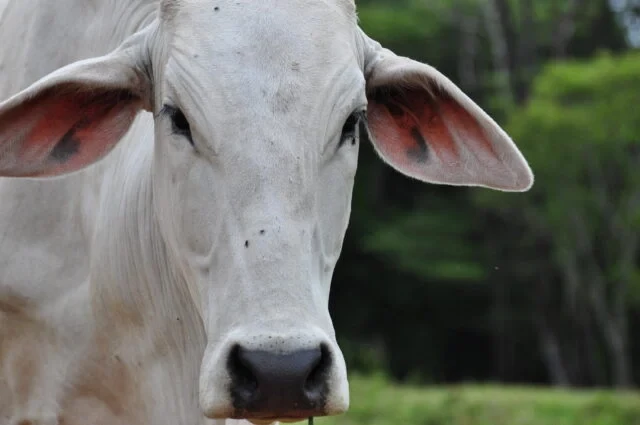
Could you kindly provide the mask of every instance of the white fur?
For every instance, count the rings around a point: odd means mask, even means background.
[[[29,420],[35,425],[76,424],[206,424],[230,412],[226,358],[233,344],[285,353],[326,343],[333,356],[327,414],[343,413],[349,402],[345,365],[338,347],[328,310],[329,286],[348,222],[358,146],[337,147],[341,128],[352,111],[366,107],[365,67],[372,50],[357,26],[351,0],[301,0],[293,1],[163,0],[160,15],[157,2],[140,0],[58,0],[55,4],[46,0],[0,2],[0,34],[6,47],[0,50],[0,69],[12,70],[0,79],[0,99],[14,97],[0,105],[0,120],[46,88],[71,80],[89,86],[128,87],[141,98],[141,110],[126,136],[104,160],[79,172],[48,180],[0,179],[0,425]],[[160,113],[165,102],[179,106],[190,120],[196,151],[183,136],[172,134],[168,117]],[[7,143],[0,170],[21,160]],[[128,39],[127,46],[99,59],[83,61],[48,74],[75,61],[110,53]],[[0,132],[0,156],[3,135],[19,132],[8,123]]]

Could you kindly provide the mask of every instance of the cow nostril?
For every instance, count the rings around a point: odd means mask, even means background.
[[[304,391],[308,399],[312,400],[322,398],[325,384],[327,378],[326,374],[330,366],[331,359],[328,347],[323,343],[320,348],[320,355],[308,376],[304,384]]]
[[[232,390],[235,396],[247,403],[256,397],[258,390],[258,381],[249,363],[245,360],[241,354],[241,347],[237,345],[232,348],[230,355],[228,367],[234,384]]]

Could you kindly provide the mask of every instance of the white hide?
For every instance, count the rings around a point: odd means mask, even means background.
[[[357,133],[341,144],[342,127],[353,112],[363,113],[377,84],[399,84],[420,80],[415,96],[429,96],[428,84],[445,88],[461,118],[473,117],[488,134],[489,155],[457,134],[456,122],[443,117],[460,152],[476,152],[454,162],[413,162],[385,157],[385,152],[397,153],[384,127],[377,126],[372,140],[384,160],[405,174],[433,183],[479,185],[505,190],[527,190],[533,177],[521,154],[502,130],[443,76],[395,54],[393,72],[378,64],[380,56],[393,55],[362,34],[357,25],[354,3],[348,0],[167,0],[161,1],[123,0],[0,1],[0,37],[4,40],[0,55],[0,102],[0,135],[0,175],[16,177],[58,176],[52,179],[0,178],[0,423],[41,425],[148,424],[161,425],[223,423],[207,417],[226,417],[232,414],[226,358],[234,345],[280,353],[326,345],[334,362],[326,378],[331,389],[325,407],[327,415],[346,411],[349,401],[345,363],[338,347],[328,310],[329,287],[348,222],[358,150]],[[84,111],[73,103],[77,95],[92,108],[95,92],[126,89],[134,100],[109,104],[109,113],[89,115],[98,122],[79,134],[80,155],[63,164],[51,165],[53,150],[74,116],[64,111]],[[193,144],[183,135],[174,133],[166,105],[181,109],[189,121]],[[107,146],[116,146],[101,162],[86,167],[107,153]],[[471,172],[460,178],[460,163]],[[400,139],[405,128],[400,126],[394,134]],[[52,112],[57,117],[54,123],[46,121]]]

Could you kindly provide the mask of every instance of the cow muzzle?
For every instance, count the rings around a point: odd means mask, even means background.
[[[349,399],[346,369],[342,355],[336,344],[325,338],[311,338],[298,335],[285,337],[264,336],[229,340],[209,356],[205,355],[201,375],[200,403],[205,415],[210,418],[221,418],[244,419],[260,424],[275,422],[296,422],[312,417],[341,414],[347,410]]]

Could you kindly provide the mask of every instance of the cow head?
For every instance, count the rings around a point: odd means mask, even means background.
[[[347,227],[360,140],[370,140],[382,159],[403,174],[431,183],[487,187],[507,191],[525,191],[534,180],[527,163],[504,131],[448,79],[430,66],[395,55],[367,37],[357,26],[354,3],[348,0],[287,1],[164,0],[158,20],[109,55],[72,64],[45,77],[0,106],[0,176],[45,177],[75,172],[104,157],[128,130],[136,115],[144,109],[155,116],[155,144],[152,165],[154,205],[164,241],[183,274],[203,322],[207,339],[199,383],[200,406],[208,417],[245,417],[257,422],[341,413],[349,406],[345,363],[337,345],[328,309],[330,282]]]

